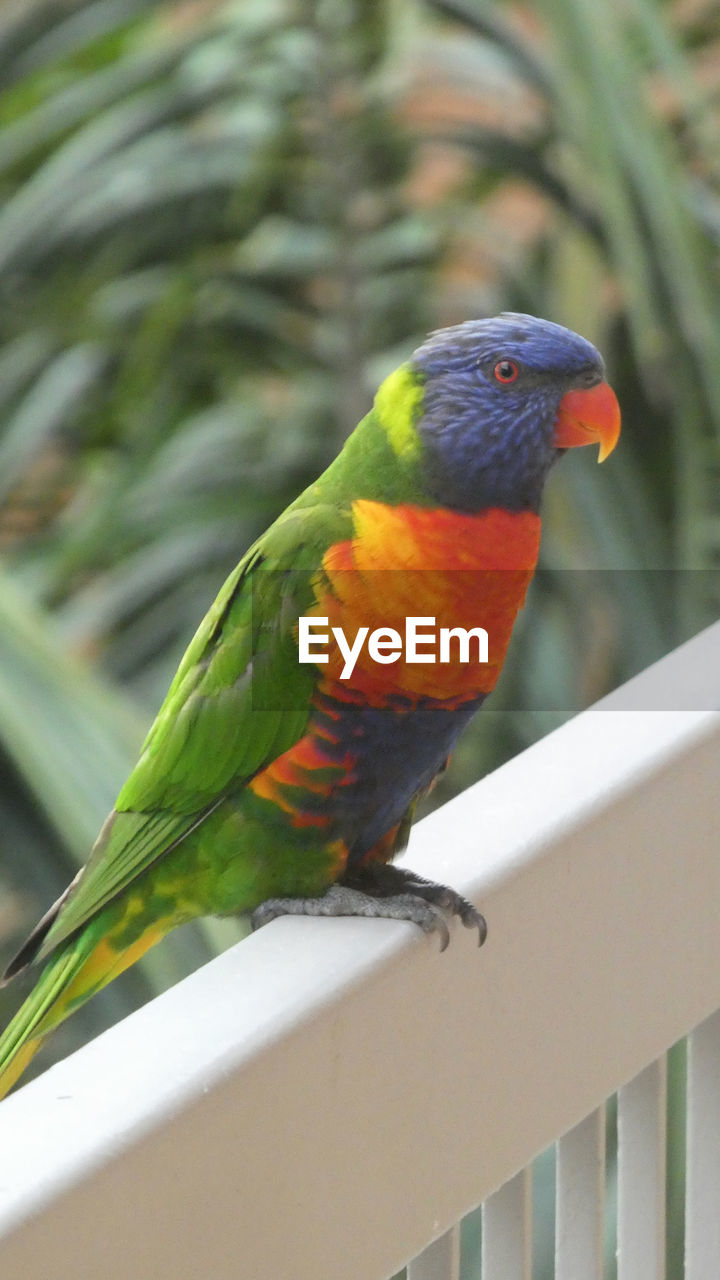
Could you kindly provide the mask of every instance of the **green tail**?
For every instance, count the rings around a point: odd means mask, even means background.
[[[70,1011],[68,994],[88,958],[88,945],[79,937],[50,960],[31,993],[0,1037],[0,1100],[6,1094],[24,1070],[41,1045],[45,1037]]]
[[[171,913],[162,918],[139,922],[134,900],[126,896],[101,912],[76,936],[63,943],[49,960],[30,994],[0,1038],[0,1100],[9,1091],[39,1048],[46,1036],[70,1014],[120,973],[133,964],[172,928],[186,918]],[[128,917],[134,925],[133,941],[127,942]]]

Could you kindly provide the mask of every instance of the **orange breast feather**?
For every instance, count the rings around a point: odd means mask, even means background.
[[[330,547],[323,560],[323,581],[318,584],[315,616],[328,616],[330,627],[341,627],[351,643],[360,627],[394,629],[404,638],[407,616],[434,617],[436,633],[441,628],[484,628],[488,634],[488,662],[460,664],[458,645],[451,642],[450,662],[436,662],[419,664],[405,661],[405,654],[391,664],[381,665],[372,659],[365,644],[350,678],[340,681],[344,658],[335,644],[329,645],[329,662],[320,669],[325,680],[338,683],[348,697],[359,694],[373,702],[382,702],[389,696],[436,698],[444,702],[461,701],[493,689],[502,666],[515,619],[522,605],[536,565],[540,539],[540,517],[493,508],[475,516],[408,505],[390,506],[363,499],[353,504],[354,537]]]

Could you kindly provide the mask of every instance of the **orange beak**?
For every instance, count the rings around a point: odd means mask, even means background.
[[[621,417],[617,397],[608,383],[602,382],[591,388],[572,390],[566,393],[560,402],[555,428],[554,443],[559,449],[599,443],[600,447],[598,461],[603,462],[615,448],[620,435]]]

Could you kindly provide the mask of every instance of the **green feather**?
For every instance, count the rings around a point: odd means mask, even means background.
[[[326,549],[352,535],[352,501],[363,498],[388,503],[433,503],[420,484],[421,450],[415,426],[422,401],[422,383],[406,366],[381,387],[375,405],[328,470],[286,510],[245,556],[223,586],[188,647],[138,760],[78,877],[38,925],[8,969],[8,978],[38,959],[50,959],[31,996],[0,1040],[0,1097],[18,1075],[47,1031],[170,928],[196,915],[242,911],[276,895],[316,896],[330,884],[337,862],[336,845],[318,840],[313,828],[289,825],[281,809],[245,788],[251,778],[296,743],[306,731],[317,675],[315,667],[297,664],[296,620],[312,607]],[[282,857],[260,857],[270,838],[280,843]]]
[[[191,642],[146,741],[139,760],[119,794],[115,808],[101,832],[86,865],[44,939],[36,958],[46,957],[209,816],[230,790],[238,789],[278,755],[291,747],[305,732],[314,684],[314,668],[298,666],[294,630],[298,618],[313,603],[312,576],[319,569],[325,548],[350,532],[350,516],[326,505],[287,511],[257,543],[227,580]]]

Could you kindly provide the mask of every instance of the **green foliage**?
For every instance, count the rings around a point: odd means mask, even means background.
[[[0,637],[9,659],[0,672],[0,734],[14,777],[3,799],[25,839],[3,851],[0,878],[12,909],[0,921],[8,951],[70,875],[68,852],[81,862],[133,759],[142,734],[201,615],[248,544],[324,466],[365,409],[375,383],[426,327],[427,265],[436,241],[431,223],[407,205],[401,191],[410,153],[388,112],[385,67],[390,28],[384,10],[283,2],[217,6],[199,16],[186,6],[117,2],[41,5],[0,25],[0,69],[8,67],[0,102],[0,536],[8,570],[0,582]],[[142,963],[147,978],[157,988],[239,933],[237,928],[212,922],[177,935]],[[22,866],[44,848],[44,874],[30,885]],[[136,1001],[139,983],[134,975],[117,1003]]]
[[[520,309],[550,316],[588,335],[604,351],[623,408],[624,428],[620,451],[603,469],[589,467],[587,457],[569,457],[547,493],[542,565],[501,685],[475,739],[464,743],[450,784],[476,776],[478,743],[488,767],[636,671],[717,616],[720,603],[717,476],[720,463],[720,318],[717,300],[718,201],[713,187],[717,168],[714,107],[695,73],[693,59],[713,36],[712,28],[674,26],[670,9],[643,3],[620,7],[595,0],[545,0],[535,9],[543,28],[530,39],[520,5],[431,0],[430,8],[442,16],[428,60],[446,97],[459,109],[421,118],[418,134],[425,146],[449,148],[465,158],[465,184],[454,194],[456,222],[488,264],[479,289],[446,289],[444,307],[453,319],[455,308]],[[531,234],[501,223],[498,214],[519,188],[536,221]]]
[[[254,535],[324,465],[365,408],[376,370],[418,322],[424,263],[432,249],[432,234],[397,197],[405,150],[384,112],[375,66],[382,53],[383,23],[354,20],[349,6],[337,30],[312,7],[279,4],[221,7],[214,20],[182,27],[182,5],[137,19],[137,5],[115,6],[114,58],[106,59],[107,30],[95,43],[99,67],[82,43],[31,76],[33,106],[20,113],[9,89],[0,164],[6,187],[0,223],[0,291],[9,302],[0,324],[0,391],[4,412],[0,466],[6,496],[44,449],[61,448],[69,501],[63,512],[22,541],[17,567],[61,619],[68,643],[84,649],[101,647],[108,670],[157,700],[188,635],[222,578]],[[13,91],[27,104],[25,79]],[[80,6],[89,24],[97,6]],[[37,77],[48,90],[37,102]]]

